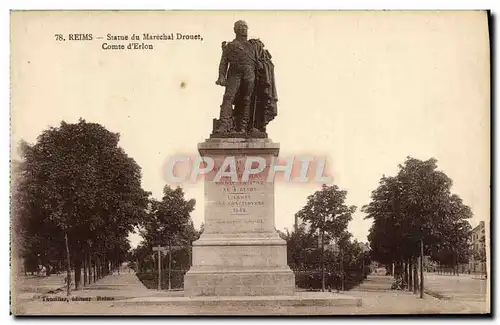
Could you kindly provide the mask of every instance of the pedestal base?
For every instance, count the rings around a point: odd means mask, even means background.
[[[210,235],[201,236],[200,240],[193,243],[193,265],[184,278],[184,291],[186,296],[234,296],[293,295],[295,290],[295,279],[294,274],[286,264],[286,243],[277,234],[267,233],[259,233],[252,236],[244,234],[230,236]]]
[[[225,271],[221,272],[197,272],[195,269],[186,274],[184,281],[185,285],[184,291],[186,296],[192,297],[197,296],[266,296],[293,295],[295,285],[293,272],[289,270],[264,270],[257,272],[254,270],[248,272],[244,271],[238,272],[229,272]]]

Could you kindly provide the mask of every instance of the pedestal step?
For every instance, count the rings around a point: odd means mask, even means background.
[[[285,314],[289,315],[306,313],[310,315],[317,314],[321,315],[332,314],[342,314],[346,307],[358,307],[362,306],[362,302],[360,298],[350,296],[342,294],[338,294],[315,292],[302,292],[287,296],[234,296],[230,297],[226,296],[194,297],[170,297],[160,296],[142,297],[114,302],[118,306],[122,305],[129,306],[152,305],[165,306],[166,310],[172,311],[179,307],[179,313],[173,312],[170,314],[223,314],[228,315],[232,314],[245,315]],[[300,307],[308,306],[305,309]]]
[[[184,277],[184,291],[186,296],[266,296],[293,295],[295,288],[295,278],[292,270],[280,269],[276,270],[226,271],[216,271],[212,269],[205,270],[192,268]]]

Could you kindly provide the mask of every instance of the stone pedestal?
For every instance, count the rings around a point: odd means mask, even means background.
[[[231,139],[209,139],[197,146],[201,156],[213,158],[216,168],[209,174],[205,175],[204,185],[205,189],[205,218],[204,231],[199,240],[193,243],[192,266],[184,277],[184,291],[186,296],[269,296],[294,295],[295,283],[294,274],[288,266],[286,242],[280,238],[275,229],[274,218],[274,182],[267,182],[267,171],[256,175],[245,182],[241,179],[242,173],[247,156],[256,156],[264,158],[268,168],[272,159],[278,155],[279,145],[268,139]],[[234,157],[238,172],[238,181],[226,177],[218,181],[213,181],[218,168],[222,165],[226,157]]]

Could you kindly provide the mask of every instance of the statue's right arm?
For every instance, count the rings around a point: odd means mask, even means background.
[[[226,81],[226,77],[229,64],[229,62],[225,48],[225,42],[223,42],[222,49],[222,53],[220,62],[219,67],[219,75],[216,84],[223,86],[225,86]]]

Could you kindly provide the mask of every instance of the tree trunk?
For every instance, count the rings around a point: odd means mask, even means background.
[[[418,271],[417,264],[418,259],[416,257],[413,262],[413,276],[414,280],[413,289],[413,293],[416,294],[418,290],[418,282],[419,284]]]
[[[407,286],[408,284],[408,265],[407,261],[402,262],[404,263],[403,274],[403,286]]]
[[[87,254],[85,252],[83,255],[83,285],[85,288],[88,284],[87,263],[88,262],[87,258]]]
[[[88,272],[88,281],[89,285],[93,283],[93,274],[92,257],[92,252],[90,249],[89,252],[87,256]]]
[[[345,291],[345,287],[344,270],[344,264],[343,257],[344,257],[343,253],[343,249],[339,244],[339,248],[341,257],[341,287],[342,291]]]
[[[91,252],[90,250],[88,260],[89,258],[89,284],[95,282],[95,258],[92,251]]]
[[[162,271],[161,256],[161,252],[159,249],[157,255],[158,274],[158,283],[157,290],[160,291],[161,291],[162,285]]]
[[[98,278],[99,280],[102,279],[103,275],[103,261],[101,256],[99,256],[98,259]]]
[[[171,282],[171,277],[172,259],[172,252],[169,246],[168,257],[169,257],[168,264],[168,285],[169,283],[168,290],[170,291],[172,289]]]
[[[424,282],[423,269],[424,265],[423,261],[424,255],[423,243],[423,239],[421,237],[420,244],[421,248],[420,261],[420,298],[423,298],[424,290]]]
[[[404,261],[401,261],[401,278],[403,286],[404,286],[405,282],[405,265]]]
[[[395,262],[394,269],[394,278],[397,279],[402,277],[402,263],[400,259],[399,261]]]
[[[95,262],[95,282],[99,280],[100,278],[100,258],[97,256],[96,255]]]
[[[71,274],[71,269],[70,254],[68,240],[67,232],[65,231],[64,230],[65,242],[66,249],[67,265],[67,275],[66,282],[67,292],[67,296],[70,296]]]
[[[413,265],[411,257],[409,260],[408,258],[408,291],[413,291]]]
[[[103,275],[103,263],[102,258],[100,255],[98,258],[98,278],[99,280],[102,279]]]
[[[97,280],[97,272],[96,261],[96,257],[94,256],[95,257],[91,260],[92,264],[92,268],[93,282],[94,284]]]
[[[81,257],[79,254],[75,254],[75,290],[80,290],[81,288],[81,276],[82,262]]]
[[[325,274],[324,255],[324,230],[322,230],[321,233],[321,265],[322,283],[322,290],[324,293],[325,289]]]

